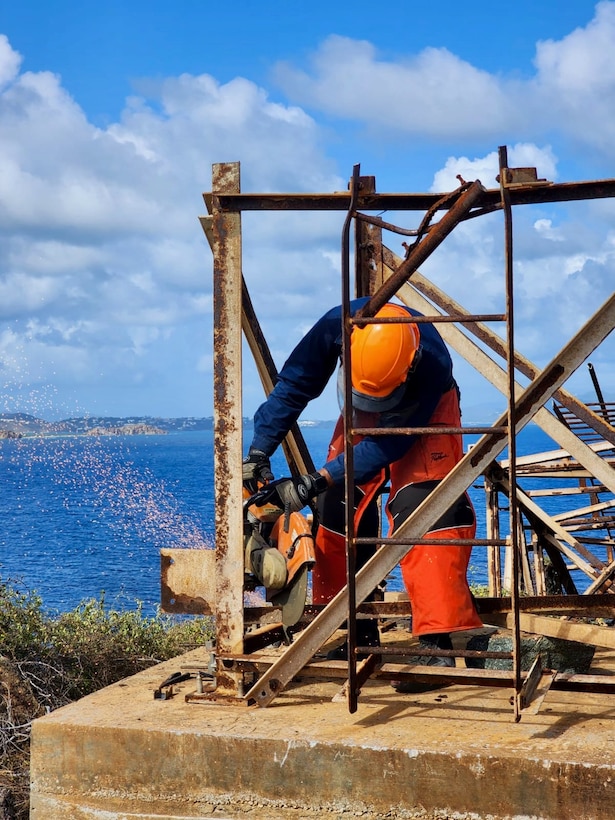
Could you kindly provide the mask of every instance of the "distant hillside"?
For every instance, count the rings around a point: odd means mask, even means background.
[[[0,431],[8,431],[26,436],[31,435],[85,435],[96,429],[106,430],[127,427],[140,427],[144,426],[158,428],[166,432],[177,432],[211,430],[213,426],[213,417],[200,418],[196,417],[173,418],[143,417],[136,416],[126,417],[101,417],[93,416],[72,418],[51,422],[25,413],[2,413],[0,417]]]
[[[0,413],[0,437],[9,432],[16,436],[91,435],[93,430],[100,435],[100,431],[113,430],[115,434],[120,429],[157,428],[166,433],[175,432],[202,431],[213,429],[213,417],[185,417],[173,418],[142,416],[120,417],[107,417],[91,416],[70,418],[55,422],[51,422],[25,413]],[[328,421],[313,421],[307,420],[298,422],[301,427],[310,427],[329,426],[334,422]],[[252,429],[254,419],[245,417],[243,421],[244,429]]]

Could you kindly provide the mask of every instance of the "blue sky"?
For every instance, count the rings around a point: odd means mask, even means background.
[[[379,191],[448,191],[456,187],[456,173],[495,188],[498,145],[508,145],[510,165],[536,166],[540,176],[558,182],[615,177],[615,2],[490,2],[388,3],[379,15],[372,2],[294,4],[271,0],[210,5],[196,0],[83,2],[22,0],[0,8],[0,372],[4,388],[0,411],[26,410],[51,419],[71,415],[212,415],[211,255],[197,220],[204,210],[201,194],[211,187],[211,163],[240,160],[243,191],[331,191],[344,189],[355,163],[377,179]],[[608,201],[515,209],[517,348],[542,367],[612,292],[615,266],[615,203]],[[243,270],[278,366],[315,318],[340,299],[340,214],[246,215]],[[504,250],[500,215],[459,227],[422,270],[472,312],[501,312]],[[464,401],[472,416],[502,400],[464,361],[455,361]],[[606,395],[614,396],[613,341],[609,337],[592,359]],[[244,412],[251,415],[263,396],[249,358],[245,357]],[[334,391],[330,391],[309,410],[308,417],[332,418],[336,411]],[[593,399],[588,373],[582,368],[568,386],[580,395]],[[386,215],[404,227],[415,227],[420,214]],[[389,236],[386,243],[402,255],[399,237]]]

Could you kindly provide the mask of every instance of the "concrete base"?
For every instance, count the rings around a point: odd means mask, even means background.
[[[357,713],[349,714],[346,703],[333,701],[339,682],[296,681],[267,708],[185,702],[184,695],[195,691],[194,679],[177,685],[173,699],[155,700],[152,694],[165,677],[206,654],[200,650],[137,675],[35,721],[32,733],[31,782],[33,820],[186,820],[194,818],[334,818],[359,815],[365,820],[376,818],[536,818],[552,820],[611,820],[615,811],[615,696],[550,691],[537,714],[525,714],[515,724],[508,690],[456,685],[421,695],[399,695],[384,681],[368,681],[362,692]],[[606,673],[597,652],[591,672]]]

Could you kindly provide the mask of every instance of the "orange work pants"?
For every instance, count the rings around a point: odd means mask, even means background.
[[[427,545],[412,546],[400,563],[403,582],[411,602],[413,635],[420,635],[458,631],[480,627],[482,623],[476,611],[467,582],[466,574],[471,552],[471,546]],[[410,449],[402,458],[389,466],[391,487],[386,510],[391,532],[401,525],[426,496],[462,457],[461,435],[431,434],[418,437]],[[316,542],[316,565],[313,572],[313,601],[318,604],[328,603],[346,583],[346,561],[344,528],[343,495],[338,488],[333,488],[321,497],[321,520]],[[446,511],[428,534],[438,538],[473,539],[476,532],[475,516],[469,497],[465,494]],[[376,496],[387,478],[384,469],[380,475],[358,488],[355,498],[355,527],[358,535],[376,537],[379,517],[374,514]],[[429,426],[460,427],[458,391],[454,388],[443,395],[430,420]],[[337,424],[329,449],[329,458],[334,458],[343,446],[343,433],[341,419]],[[369,550],[357,554],[357,570],[370,558]],[[332,504],[325,498],[331,493],[335,495]]]

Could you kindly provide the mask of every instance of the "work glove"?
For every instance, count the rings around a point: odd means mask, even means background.
[[[297,512],[307,505],[310,500],[326,490],[328,486],[327,479],[318,472],[311,474],[303,475],[296,478],[281,478],[266,485],[250,499],[250,503],[258,507],[269,504],[283,509],[286,513]]]
[[[243,483],[251,494],[258,490],[259,483],[266,483],[272,481],[274,476],[271,471],[269,458],[263,451],[250,447],[248,454],[243,461]]]

